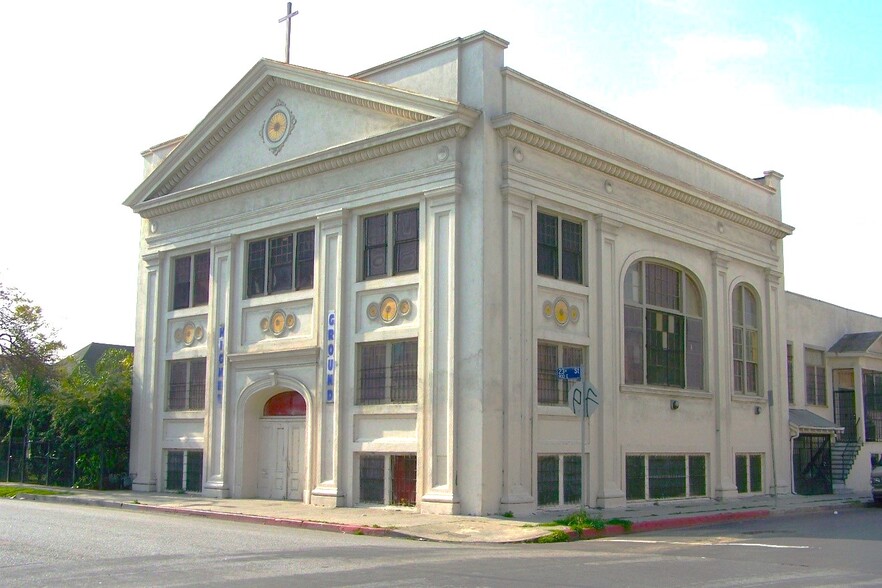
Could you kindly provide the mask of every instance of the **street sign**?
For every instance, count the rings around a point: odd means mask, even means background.
[[[557,370],[558,375],[558,379],[567,380],[581,380],[581,367],[562,367]]]
[[[588,417],[592,415],[600,405],[601,400],[601,396],[599,391],[595,389],[591,382],[587,381],[570,387],[569,404],[575,415],[579,416]]]

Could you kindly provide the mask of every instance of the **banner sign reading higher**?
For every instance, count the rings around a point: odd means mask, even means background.
[[[334,396],[335,360],[336,341],[335,339],[336,327],[336,322],[335,311],[331,310],[328,314],[327,331],[327,342],[326,346],[327,356],[326,385],[326,402],[330,403],[334,402]]]
[[[218,342],[216,390],[217,394],[216,396],[218,404],[222,402],[222,393],[224,369],[224,345],[225,325],[221,324],[218,330]]]

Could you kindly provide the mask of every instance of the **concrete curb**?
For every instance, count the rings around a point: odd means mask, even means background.
[[[549,535],[555,531],[551,528],[538,537],[525,539],[498,541],[458,541],[435,537],[428,537],[402,529],[269,516],[242,513],[224,512],[131,502],[123,502],[101,498],[93,498],[80,495],[55,495],[21,494],[15,498],[22,500],[137,510],[159,513],[192,516],[229,521],[378,537],[387,537],[449,543],[535,543],[544,536]],[[854,504],[842,503],[822,505],[809,505],[781,510],[763,508],[693,515],[679,516],[634,522],[627,531],[623,525],[608,525],[602,530],[585,529],[580,532],[569,529],[556,529],[565,533],[570,541],[595,539],[649,532],[751,520],[775,516],[785,516],[804,513],[841,510],[858,506]]]

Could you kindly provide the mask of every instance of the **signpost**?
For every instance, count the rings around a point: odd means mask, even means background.
[[[583,512],[585,508],[586,479],[585,446],[585,422],[596,410],[600,406],[601,396],[591,382],[582,379],[582,371],[580,366],[558,368],[558,378],[567,381],[568,387],[568,404],[577,416],[581,415],[580,463],[582,472],[581,485],[580,507]]]

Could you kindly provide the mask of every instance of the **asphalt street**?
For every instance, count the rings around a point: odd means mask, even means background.
[[[105,585],[174,586],[226,585],[257,586],[682,586],[882,586],[882,508],[849,508],[838,512],[781,516],[741,523],[560,544],[464,545],[350,535],[160,514],[14,500],[0,501],[0,586],[86,586]]]

